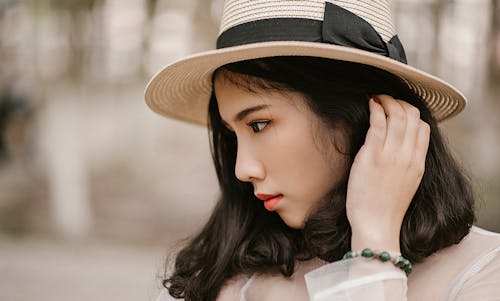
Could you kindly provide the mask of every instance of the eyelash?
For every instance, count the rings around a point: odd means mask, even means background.
[[[265,127],[272,121],[268,120],[255,120],[257,121],[252,121],[246,124],[252,129],[252,130],[254,133],[258,133],[265,129]],[[264,127],[260,128],[259,126],[260,124],[264,124]]]

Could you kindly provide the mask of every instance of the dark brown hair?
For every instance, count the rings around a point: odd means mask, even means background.
[[[422,100],[400,79],[392,74],[370,66],[354,63],[309,57],[272,57],[234,63],[222,67],[215,72],[246,89],[256,92],[269,89],[294,91],[304,95],[307,105],[320,119],[333,128],[343,125],[348,130],[349,144],[348,155],[352,161],[362,145],[369,126],[368,99],[375,94],[388,94],[408,102],[420,110],[422,119],[430,125],[431,135],[423,179],[406,213],[401,229],[400,240],[402,254],[413,262],[417,262],[443,248],[459,242],[468,232],[474,220],[474,196],[469,181],[448,149],[435,120]],[[209,220],[202,230],[176,255],[174,268],[162,283],[173,297],[189,300],[215,300],[225,282],[235,275],[259,272],[279,272],[288,278],[293,274],[296,261],[318,257],[330,262],[338,260],[350,249],[351,229],[346,216],[345,201],[348,172],[339,186],[334,188],[329,199],[323,202],[309,217],[303,229],[299,230],[289,228],[276,213],[266,211],[253,194],[251,184],[238,181],[234,173],[237,147],[236,136],[224,126],[218,111],[216,97],[212,95],[209,106],[212,154],[221,190],[221,196]]]

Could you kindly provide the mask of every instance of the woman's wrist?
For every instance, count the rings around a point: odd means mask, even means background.
[[[361,250],[365,248],[369,248],[381,250],[385,250],[393,252],[400,252],[399,234],[399,230],[380,230],[358,231],[353,229],[351,239],[351,250]]]

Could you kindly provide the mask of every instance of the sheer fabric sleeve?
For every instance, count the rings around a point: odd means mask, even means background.
[[[362,258],[352,258],[354,259],[343,260],[331,263],[310,272],[305,275],[305,279],[310,300],[313,301],[359,301],[363,300],[386,301],[398,301],[407,300],[406,296],[407,288],[407,278],[404,272],[392,264],[380,262],[376,260],[369,260]]]

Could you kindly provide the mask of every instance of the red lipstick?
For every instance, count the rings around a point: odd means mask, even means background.
[[[255,196],[259,199],[263,201],[264,201],[264,207],[269,211],[274,211],[277,204],[282,198],[284,196],[281,194],[276,195],[260,194],[256,194]]]

